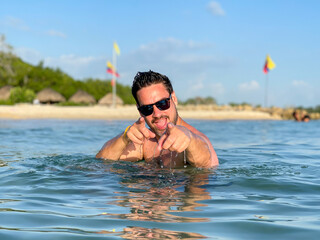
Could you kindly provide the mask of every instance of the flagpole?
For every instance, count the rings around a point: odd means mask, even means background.
[[[268,72],[266,75],[266,81],[265,86],[266,84],[265,89],[265,105],[264,103],[266,109],[268,106]]]
[[[112,101],[112,105],[114,109],[116,106],[116,77],[114,73],[112,76],[113,86],[112,91],[113,89]],[[116,68],[117,70],[116,63],[116,53],[114,47],[113,50],[113,64],[115,73],[117,71]]]

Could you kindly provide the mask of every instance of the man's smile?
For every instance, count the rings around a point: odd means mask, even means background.
[[[161,131],[165,130],[167,126],[168,122],[168,117],[163,116],[161,117],[156,119],[152,121],[156,128]]]

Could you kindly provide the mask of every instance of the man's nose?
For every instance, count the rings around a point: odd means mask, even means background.
[[[153,107],[153,117],[157,117],[161,116],[162,112],[161,114],[161,110],[159,110],[156,106],[155,104]]]

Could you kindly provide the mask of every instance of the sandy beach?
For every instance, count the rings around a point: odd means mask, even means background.
[[[0,106],[0,118],[19,119],[49,119],[51,118],[66,119],[138,119],[139,114],[135,106],[119,106],[115,108],[104,106],[64,106],[42,105],[20,104],[19,105],[9,106]],[[251,120],[280,120],[280,117],[276,116],[271,116],[269,113],[257,111],[214,110],[187,110],[182,108],[178,110],[181,117],[187,119],[203,119],[226,120],[236,119]]]

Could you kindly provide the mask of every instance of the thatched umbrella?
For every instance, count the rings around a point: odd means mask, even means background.
[[[113,103],[113,97],[112,93],[110,93],[106,94],[103,98],[100,99],[98,103],[100,104],[98,105],[112,105]],[[116,105],[123,105],[123,101],[120,97],[116,95]]]
[[[96,101],[94,97],[86,92],[82,90],[78,90],[75,94],[70,97],[69,102],[79,103],[94,104],[96,103]]]
[[[1,88],[0,89],[0,100],[8,100],[10,96],[10,92],[13,87],[9,85],[7,85]]]
[[[66,100],[61,94],[57,92],[50,88],[46,88],[42,90],[37,94],[37,98],[40,102],[41,103],[50,103],[50,104],[54,103],[65,102]]]

